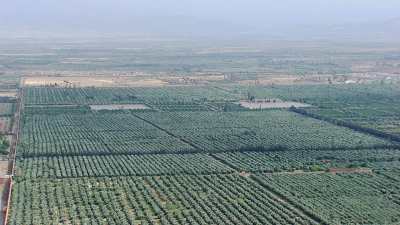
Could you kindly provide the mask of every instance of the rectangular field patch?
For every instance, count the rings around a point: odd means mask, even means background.
[[[239,105],[245,108],[252,109],[272,109],[287,108],[294,107],[298,108],[311,107],[311,105],[303,103],[291,101],[283,101],[280,99],[256,99],[255,101],[251,101],[245,100],[239,102]]]
[[[149,107],[144,104],[111,104],[107,105],[89,105],[90,109],[95,111],[104,110],[139,110],[150,109],[150,107]]]

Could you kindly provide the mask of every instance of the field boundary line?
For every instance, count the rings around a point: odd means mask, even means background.
[[[198,150],[202,151],[204,150],[200,147],[183,138],[176,135],[166,129],[165,129],[154,123],[135,114],[130,114],[137,118],[151,125],[173,137],[185,143]]]
[[[19,141],[20,131],[21,112],[23,109],[23,88],[19,87],[18,89],[17,100],[16,111],[14,114],[12,129],[13,136],[12,143],[10,149],[9,155],[8,172],[9,176],[8,180],[9,184],[7,185],[8,191],[8,195],[6,205],[6,212],[5,210],[3,221],[1,221],[3,225],[7,225],[8,221],[8,217],[10,209],[11,203],[11,196],[13,188],[13,176],[15,175],[15,171],[17,159],[16,154],[17,146]]]
[[[280,193],[276,192],[276,191],[271,189],[269,186],[258,180],[258,178],[254,177],[253,172],[249,172],[245,170],[241,171],[240,170],[240,169],[228,162],[212,154],[210,154],[210,156],[227,166],[236,171],[236,173],[241,172],[245,172],[249,174],[248,179],[252,180],[254,182],[258,185],[265,189],[278,198],[290,204],[294,209],[303,214],[315,222],[321,224],[329,224],[320,218],[315,215],[311,212],[310,212],[306,209],[293,201],[292,201]]]
[[[335,151],[339,152],[352,151],[357,151],[382,150],[389,149],[397,151],[400,151],[400,145],[395,145],[391,146],[368,146],[364,147],[344,148],[321,148],[311,149],[307,148],[303,149],[296,149],[292,150],[288,149],[282,150],[267,149],[261,150],[253,149],[255,150],[239,150],[227,150],[211,151],[200,149],[187,150],[180,152],[167,152],[163,151],[143,152],[96,152],[92,153],[88,152],[82,152],[76,153],[74,152],[61,154],[53,153],[55,154],[41,153],[34,154],[36,153],[23,154],[16,157],[19,158],[35,158],[44,157],[51,158],[55,157],[72,156],[91,156],[126,155],[140,156],[141,155],[176,155],[199,154],[212,154],[235,153],[242,153],[257,152],[261,153],[282,152],[287,152],[310,151],[319,151],[323,152],[328,151]]]
[[[212,153],[209,154],[210,156],[211,157],[225,165],[234,170],[237,172],[241,171],[239,170],[241,169],[223,159],[219,158],[219,157]]]
[[[199,176],[222,175],[231,175],[235,174],[239,175],[243,172],[251,175],[260,174],[268,176],[294,175],[316,174],[320,175],[327,174],[342,174],[342,172],[318,171],[290,171],[272,172],[268,172],[260,170],[259,171],[239,170],[241,169],[236,170],[231,167],[231,171],[227,171],[223,172],[219,171],[212,172],[201,172],[191,173],[187,172],[175,173],[168,174],[168,173],[162,174],[164,173],[140,174],[118,174],[92,175],[74,176],[51,176],[45,177],[47,176],[30,177],[18,176],[26,180],[51,180],[72,179],[95,178],[108,178],[129,177],[167,177],[190,176]],[[364,172],[360,172],[354,171],[356,172],[343,172],[343,174],[364,174]],[[390,178],[396,182],[399,181],[395,178]],[[223,164],[227,167],[229,165]],[[374,174],[376,172],[371,172]]]
[[[121,174],[97,175],[89,176],[91,175],[77,176],[63,176],[57,177],[53,176],[45,177],[25,177],[21,176],[19,177],[24,178],[28,180],[34,180],[47,179],[51,180],[66,179],[97,178],[108,178],[129,177],[167,177],[188,176],[199,176],[220,175],[229,175],[236,174],[239,172],[235,170],[231,170],[233,171],[219,172],[218,171],[212,172],[203,172],[189,173],[185,172],[172,174],[167,174],[158,173],[160,174],[155,173],[151,174],[141,174],[143,175],[137,174],[139,175],[131,174]]]
[[[189,150],[181,152],[166,152],[161,150],[152,152],[105,152],[89,153],[91,152],[83,153],[77,153],[53,154],[41,153],[35,154],[35,153],[17,156],[17,158],[37,158],[44,157],[48,158],[61,157],[86,156],[103,156],[116,155],[114,156],[123,155],[130,155],[134,156],[147,155],[176,155],[199,154],[212,154],[235,153],[249,153],[254,152],[259,153],[286,152],[309,151],[307,150],[316,151],[322,151],[320,152],[329,151],[335,151],[339,152],[343,151],[353,151],[360,150],[358,151],[379,150],[388,149],[396,151],[400,151],[400,145],[396,145],[394,146],[377,146],[346,148],[330,148],[308,149],[300,149],[290,150],[288,149],[276,151],[278,150],[237,150],[215,151],[210,151],[199,149]]]
[[[288,198],[283,194],[280,193],[272,188],[267,184],[264,182],[259,179],[261,178],[256,177],[252,174],[250,174],[249,179],[250,179],[273,194],[279,198],[285,201],[290,204],[293,208],[297,210],[316,222],[317,224],[321,224],[328,225],[329,223],[321,218],[308,209],[299,204],[292,200]]]

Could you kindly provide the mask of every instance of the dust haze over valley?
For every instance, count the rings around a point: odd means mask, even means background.
[[[36,1],[17,0],[13,1],[2,1],[0,9],[0,27],[2,33],[19,36],[36,37],[105,36],[134,36],[173,37],[177,38],[188,37],[206,37],[216,40],[221,38],[232,39],[242,38],[293,40],[325,39],[338,41],[350,39],[363,41],[380,39],[394,40],[398,37],[400,24],[398,11],[400,3],[394,0],[387,0],[379,2],[372,0],[341,0],[329,1],[307,0],[297,1],[293,0],[275,1],[255,0],[245,1],[235,0],[227,2],[222,0],[209,0],[199,1],[195,0],[181,1],[176,0],[154,1],[136,1],[122,0],[110,1],[106,0],[62,1],[40,0]]]
[[[400,224],[400,2],[393,0],[285,0],[281,1],[259,0],[186,0],[139,1],[135,0],[15,0],[0,2],[0,208],[0,224],[124,224],[128,225],[209,224]]]

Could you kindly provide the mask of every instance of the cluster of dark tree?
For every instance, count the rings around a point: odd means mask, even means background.
[[[114,101],[118,102],[125,101],[134,101],[138,99],[139,98],[134,95],[129,94],[125,96],[119,95],[115,95],[113,99],[111,100]]]
[[[44,115],[42,114],[49,115],[68,114],[75,114],[73,113],[82,114],[88,113],[91,111],[89,107],[90,106],[85,106],[81,105],[83,106],[78,106],[58,107],[56,106],[52,107],[30,106],[26,106],[24,109],[24,113],[27,114],[39,114]]]
[[[248,111],[250,110],[243,107],[238,104],[237,104],[226,102],[223,107],[223,111],[226,112],[244,111]]]
[[[8,154],[8,149],[10,145],[9,141],[3,136],[0,136],[0,154]]]

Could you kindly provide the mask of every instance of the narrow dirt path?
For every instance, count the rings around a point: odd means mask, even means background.
[[[14,121],[12,128],[12,136],[13,134],[9,155],[9,169],[8,174],[13,175],[14,175],[15,166],[16,150],[19,138],[20,122],[21,116],[21,112],[23,108],[23,90],[24,89],[20,88],[17,95],[17,99],[16,112],[15,112],[13,121]]]
[[[293,209],[295,211],[302,214],[307,217],[311,220],[316,224],[328,224],[320,218],[317,217],[312,213],[303,208],[302,206],[296,203],[291,201],[281,194],[272,189],[267,185],[263,182],[261,181],[250,172],[242,171],[238,169],[238,168],[222,159],[212,154],[210,154],[212,157],[225,165],[229,167],[241,176],[247,178],[245,179],[249,179],[260,186],[265,189],[272,195],[277,199],[282,202],[288,203]]]
[[[202,148],[190,142],[185,139],[174,134],[166,129],[165,129],[150,121],[139,116],[135,114],[131,114],[135,117],[151,125],[173,137],[178,139],[183,142],[189,145],[200,152],[202,151]]]

